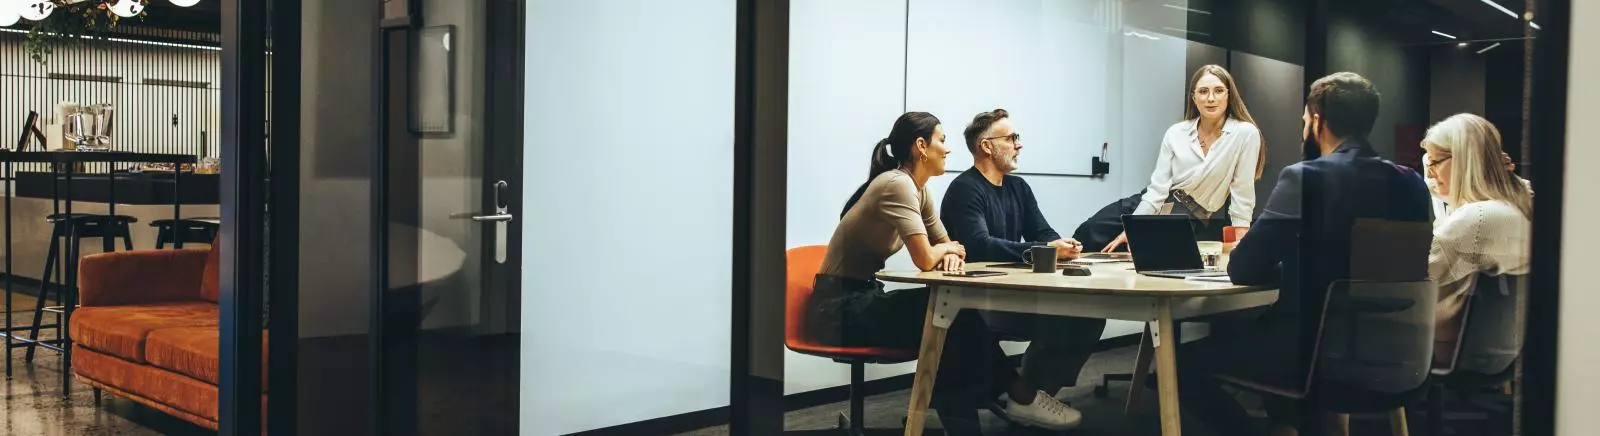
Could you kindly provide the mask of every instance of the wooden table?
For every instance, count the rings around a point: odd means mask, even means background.
[[[931,290],[908,413],[905,436],[921,435],[947,330],[960,310],[973,309],[1079,317],[1130,320],[1148,323],[1153,336],[1163,436],[1177,436],[1181,434],[1174,344],[1163,341],[1179,320],[1270,305],[1277,300],[1277,291],[1266,288],[1143,276],[1133,271],[1131,262],[1091,264],[1092,276],[1065,276],[1059,273],[1033,273],[1028,270],[989,267],[991,263],[968,264],[968,270],[989,270],[1007,272],[1004,276],[972,278],[948,277],[939,272],[882,272],[876,275],[881,281],[927,285]]]

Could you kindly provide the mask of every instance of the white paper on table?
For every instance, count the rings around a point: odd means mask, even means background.
[[[1071,263],[1078,264],[1085,264],[1083,265],[1092,264],[1112,263],[1125,262],[1130,262],[1130,260],[1116,259],[1095,258],[1093,259],[1076,259],[1071,261]]]
[[[1207,277],[1203,276],[1191,276],[1186,278],[1185,280],[1202,282],[1225,283],[1232,284],[1230,276],[1211,276]]]

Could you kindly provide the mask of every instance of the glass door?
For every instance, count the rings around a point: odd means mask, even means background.
[[[380,265],[388,270],[374,302],[378,417],[373,433],[388,435],[476,434],[487,435],[516,434],[517,338],[514,309],[518,260],[510,242],[518,224],[513,196],[518,186],[515,174],[489,162],[514,161],[522,146],[518,140],[490,140],[499,136],[518,138],[520,123],[496,123],[496,105],[515,110],[521,102],[504,99],[490,80],[497,66],[516,65],[519,60],[494,51],[499,44],[519,41],[514,37],[495,38],[506,29],[490,21],[491,9],[514,7],[516,1],[497,0],[465,2],[428,2],[412,8],[409,24],[381,30],[384,111],[381,177],[374,178],[383,198],[376,205],[384,230]]]

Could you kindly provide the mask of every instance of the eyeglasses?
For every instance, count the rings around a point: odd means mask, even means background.
[[[1217,87],[1215,88],[1199,88],[1194,90],[1194,95],[1198,97],[1207,97],[1213,95],[1213,94],[1219,98],[1224,98],[1229,94],[1228,89],[1224,87]]]
[[[1427,168],[1430,173],[1436,176],[1439,165],[1451,159],[1453,156],[1447,156],[1434,160],[1428,161]]]
[[[980,138],[986,140],[990,140],[999,139],[1003,138],[1008,140],[1013,143],[1018,143],[1020,140],[1020,134],[1016,133],[1013,133],[1009,135],[990,137]]]

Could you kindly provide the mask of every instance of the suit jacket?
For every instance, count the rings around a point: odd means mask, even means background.
[[[1299,344],[1257,344],[1263,349],[1299,351],[1262,360],[1293,364],[1281,374],[1291,386],[1296,377],[1303,382],[1316,341],[1315,335],[1329,283],[1343,279],[1426,280],[1427,242],[1431,241],[1429,192],[1418,172],[1381,158],[1364,139],[1350,139],[1328,155],[1291,165],[1282,171],[1265,209],[1231,254],[1228,268],[1231,279],[1237,284],[1278,286],[1280,298],[1249,331],[1275,331],[1269,341],[1295,341]],[[1404,266],[1401,272],[1388,271],[1377,277],[1360,269],[1352,270],[1352,255],[1398,259],[1391,264]],[[1391,231],[1382,239],[1351,231],[1361,222],[1368,225],[1373,220],[1395,223],[1405,237],[1394,237]],[[1357,247],[1357,240],[1381,242]]]

